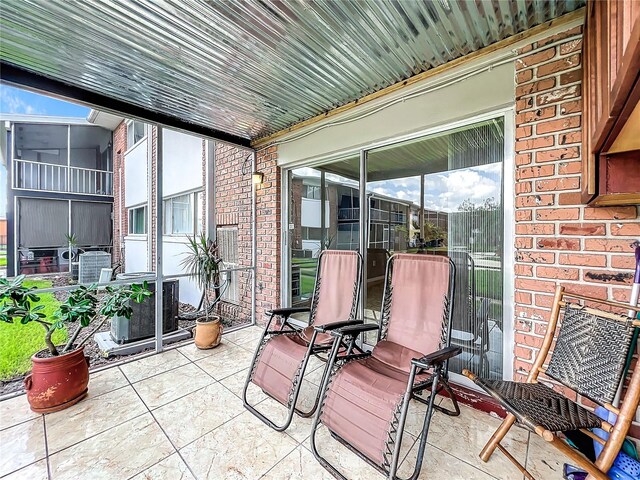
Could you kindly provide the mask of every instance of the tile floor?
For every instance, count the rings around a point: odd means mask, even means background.
[[[244,409],[240,397],[252,353],[261,332],[257,327],[250,327],[225,335],[221,347],[202,352],[189,344],[91,375],[88,398],[67,410],[42,416],[30,411],[24,395],[0,402],[0,478],[9,480],[120,479],[150,480],[237,479],[332,479],[315,460],[309,448],[310,419],[296,418],[285,434],[273,431]],[[499,423],[498,419],[462,405],[462,416],[455,418],[436,413],[433,420],[421,478],[472,479],[522,479],[521,473],[498,452],[485,465],[476,456]],[[537,479],[560,479],[564,459],[535,436],[514,427],[505,443],[519,460],[526,465]],[[383,479],[380,474],[330,438],[325,428],[318,432],[318,443],[321,453],[339,464],[351,479]],[[407,475],[417,450],[416,437],[422,405],[415,403],[407,428],[409,434],[403,443],[401,475]],[[301,401],[308,403],[313,397],[322,373],[321,362],[313,361],[306,376]],[[261,410],[283,417],[285,410],[254,387],[248,397]]]

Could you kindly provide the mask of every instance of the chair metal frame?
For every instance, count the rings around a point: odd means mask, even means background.
[[[448,360],[461,353],[462,347],[450,345],[451,338],[452,310],[450,302],[454,299],[455,285],[455,266],[449,258],[450,267],[448,297],[442,334],[443,348],[418,359],[412,359],[407,386],[397,418],[397,425],[393,426],[391,434],[395,434],[394,445],[391,460],[386,468],[375,463],[335,433],[331,432],[333,437],[390,479],[400,479],[397,475],[399,457],[409,405],[412,399],[427,405],[427,409],[420,438],[418,453],[414,470],[408,480],[417,480],[421,470],[431,419],[435,409],[450,416],[458,416],[460,412],[456,397],[448,381]],[[349,362],[364,359],[370,356],[372,352],[364,352],[340,354],[340,346],[346,343],[351,344],[360,335],[369,331],[378,330],[378,341],[383,340],[386,336],[389,319],[386,307],[391,287],[391,275],[394,255],[387,260],[383,301],[383,315],[380,324],[363,324],[348,326],[333,330],[331,334],[336,337],[329,358],[320,393],[320,406],[316,412],[312,426],[311,437],[311,449],[318,462],[336,478],[346,480],[346,477],[318,452],[316,441],[316,433],[321,422],[322,410],[331,380],[341,367]],[[434,404],[436,395],[445,390],[453,402],[453,411]],[[417,375],[430,368],[434,368],[431,377],[418,383],[414,383]],[[419,395],[425,390],[431,391],[429,397],[425,399]]]
[[[595,463],[570,446],[554,432],[539,425],[534,425],[510,411],[479,454],[482,461],[487,462],[497,448],[530,480],[536,479],[512,456],[500,442],[516,422],[523,424],[552,445],[582,468],[588,472],[588,479],[609,480],[607,474],[620,450],[636,413],[640,399],[640,369],[637,365],[633,373],[621,407],[617,408],[608,403],[601,404],[605,409],[616,414],[617,418],[615,426],[603,421],[602,428],[609,433],[609,439],[604,441],[587,429],[579,430],[604,446]],[[539,383],[539,375],[546,372],[544,366],[556,333],[561,308],[566,307],[565,297],[612,307],[637,314],[640,310],[640,306],[635,307],[613,301],[604,300],[577,294],[565,292],[564,287],[558,285],[556,289],[550,318],[542,345],[524,384]],[[462,373],[476,383],[477,376],[465,369]],[[640,327],[640,320],[630,320],[633,326]],[[604,315],[611,315],[605,312],[600,312]]]
[[[279,335],[300,335],[302,328],[289,322],[290,316],[296,313],[309,312],[309,326],[313,325],[315,318],[314,312],[318,307],[320,283],[322,272],[322,259],[328,250],[324,250],[319,256],[311,305],[307,307],[289,307],[273,309],[267,312],[270,316],[263,331],[261,338],[255,351],[243,390],[242,397],[244,406],[259,419],[276,431],[284,431],[291,425],[294,413],[304,418],[309,418],[314,414],[318,406],[320,389],[316,397],[315,402],[311,410],[304,412],[296,407],[305,372],[310,358],[331,350],[335,341],[326,345],[315,345],[318,333],[325,333],[341,327],[356,325],[363,322],[355,319],[357,313],[360,296],[360,289],[362,281],[363,259],[359,252],[354,252],[357,256],[357,270],[353,293],[352,308],[349,318],[315,327],[310,341],[304,340],[308,344],[305,356],[293,382],[289,405],[285,405],[288,409],[288,414],[283,424],[279,425],[267,417],[247,401],[247,392],[262,351],[267,342],[272,338]],[[280,317],[282,321],[280,329],[270,329],[274,317]],[[354,341],[343,345],[349,353],[354,349],[361,351]],[[323,381],[326,374],[326,366],[322,379]]]

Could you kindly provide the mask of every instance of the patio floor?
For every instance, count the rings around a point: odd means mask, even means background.
[[[0,477],[7,480],[120,479],[152,480],[197,479],[328,479],[332,478],[315,460],[309,448],[310,419],[296,418],[285,434],[273,431],[244,409],[240,397],[248,366],[261,329],[251,327],[225,335],[221,347],[202,352],[190,344],[92,374],[88,398],[67,410],[43,416],[30,412],[24,395],[0,402]],[[436,413],[433,419],[421,478],[474,479],[522,479],[522,474],[498,451],[486,465],[476,456],[500,420],[462,405],[462,416],[450,417]],[[560,479],[564,459],[537,437],[520,428],[513,428],[505,443],[537,479]],[[318,434],[319,449],[326,457],[336,460],[351,479],[383,479],[380,474],[332,439],[324,428]],[[321,362],[315,361],[304,380],[302,402],[310,401],[322,373]],[[250,392],[250,401],[259,403],[259,409],[282,417],[285,409],[254,387]],[[415,437],[411,434],[403,446],[404,461],[399,474],[406,476],[416,453]],[[415,413],[423,406],[415,402],[407,430],[414,435],[418,431],[420,418]]]

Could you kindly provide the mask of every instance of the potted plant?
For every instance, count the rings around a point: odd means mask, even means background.
[[[107,286],[99,295],[97,286],[81,286],[71,292],[50,319],[43,313],[44,305],[36,305],[40,298],[34,291],[35,287],[23,286],[24,274],[13,279],[0,278],[0,321],[11,323],[18,321],[22,324],[37,323],[43,326],[46,348],[32,356],[32,373],[27,376],[24,382],[28,400],[33,411],[43,413],[58,411],[76,403],[87,395],[89,359],[84,355],[84,344],[107,320],[117,315],[129,318],[132,312],[130,301],[140,302],[151,295],[146,283],[111,287]],[[78,323],[65,345],[56,346],[52,340],[52,336],[56,329],[64,328],[65,323]],[[94,323],[94,328],[80,342],[78,339],[80,332]]]
[[[219,255],[219,249],[217,243],[209,238],[204,233],[198,236],[188,237],[188,249],[181,264],[190,276],[195,279],[198,285],[203,291],[203,298],[204,314],[196,320],[194,342],[197,348],[204,349],[214,348],[220,344],[223,328],[219,316],[211,314],[211,292],[213,288],[214,300],[219,296],[220,267],[222,260]]]

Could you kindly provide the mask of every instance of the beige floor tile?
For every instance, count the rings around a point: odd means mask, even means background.
[[[157,409],[153,412],[156,419],[166,433],[177,448],[182,447],[221,425],[232,418],[242,413],[244,409],[241,400],[219,383],[214,383],[178,399]]]
[[[0,430],[4,429],[35,418],[41,415],[31,411],[25,394],[0,402]]]
[[[252,352],[241,347],[231,344],[225,344],[215,349],[215,353],[196,362],[201,367],[217,380],[221,380],[229,376],[249,367],[253,356]]]
[[[176,349],[192,361],[198,360],[206,357],[211,355],[221,348],[227,343],[223,337],[221,343],[218,347],[210,349],[201,349],[197,348],[193,342],[187,344]]]
[[[196,480],[190,472],[186,464],[182,461],[177,453],[175,453],[166,458],[132,478],[131,480]]]
[[[0,444],[1,448],[0,461],[0,476],[5,475],[28,465],[45,457],[45,443],[43,418],[37,418],[0,431]]]
[[[292,451],[296,448],[297,444],[287,435],[276,432],[262,423],[248,411],[237,417],[185,447],[181,451],[182,456],[200,480],[258,479]]]
[[[195,365],[191,363],[144,380],[133,385],[136,390],[149,409],[154,409],[171,402],[183,396],[200,389],[214,382],[212,378]]]
[[[529,446],[526,467],[535,479],[561,480],[563,476],[562,472],[564,463],[576,464],[570,460],[538,435],[530,434]],[[493,456],[503,456],[501,452],[496,451]]]
[[[16,471],[8,476],[2,477],[2,480],[48,480],[48,473],[45,459],[39,461],[21,469]]]
[[[301,445],[292,452],[261,478],[265,480],[332,480],[333,476],[317,462],[310,451]]]
[[[237,345],[246,345],[255,348],[265,329],[260,327],[249,326],[223,335],[223,340],[234,343]]]
[[[182,355],[178,349],[168,350],[162,353],[143,358],[120,366],[121,369],[131,383],[134,383],[155,375],[168,371],[172,369],[189,363],[189,359]]]
[[[114,367],[90,374],[89,387],[89,397],[95,397],[122,387],[128,385],[129,383],[127,379],[118,367]]]
[[[144,404],[131,386],[127,386],[102,395],[84,400],[64,410],[46,415],[45,419],[46,423],[48,445],[50,454],[91,437],[112,427],[143,414],[148,411]]]
[[[288,414],[288,410],[278,402],[271,398],[267,398],[255,406],[257,410],[278,425],[282,425],[285,421]],[[291,424],[285,432],[298,442],[302,442],[306,440],[310,433],[313,417],[309,418],[304,418],[294,414]]]
[[[501,420],[482,412],[460,404],[461,414],[457,417],[450,417],[443,414],[435,414],[432,419],[428,440],[429,443],[485,472],[490,474],[500,479],[511,480],[521,477],[519,470],[503,455],[496,454],[486,463],[481,461],[478,454],[500,424]],[[519,462],[523,463],[525,459],[528,439],[528,432],[520,428],[513,427],[502,442]],[[450,400],[444,399],[441,404],[446,407],[450,407]]]
[[[424,455],[423,462],[420,474],[418,478],[420,480],[434,479],[463,480],[490,480],[494,478],[490,475],[447,453],[427,444]],[[406,479],[414,470],[419,445],[416,441],[399,470],[399,476]],[[510,477],[511,480],[520,479],[522,475]]]
[[[88,478],[92,480],[110,480],[127,479],[143,471],[172,454],[174,450],[170,443],[150,414],[147,413],[55,454],[50,457],[52,480],[74,480]]]
[[[249,369],[245,369],[227,377],[219,382],[241,399],[244,386]],[[260,388],[253,384],[250,384],[247,391],[247,400],[252,405],[256,405],[268,397]]]

